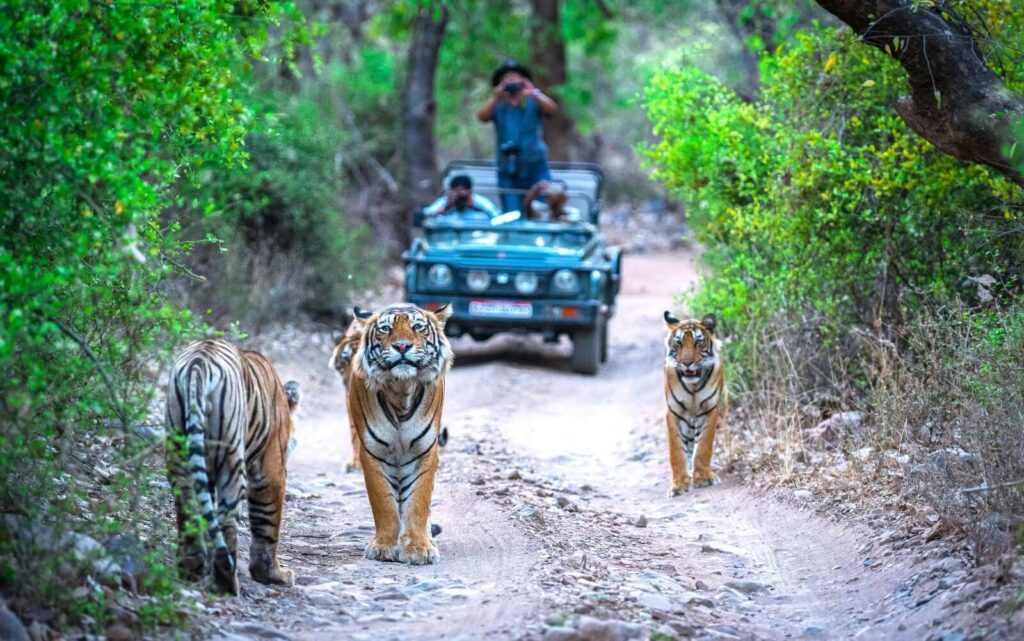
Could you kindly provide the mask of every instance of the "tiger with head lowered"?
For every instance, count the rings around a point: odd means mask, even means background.
[[[669,330],[665,341],[666,355],[664,364],[667,432],[672,477],[670,495],[675,496],[690,489],[691,479],[687,469],[692,465],[692,483],[695,488],[713,485],[716,480],[710,466],[715,434],[725,406],[724,370],[721,352],[721,341],[714,336],[718,319],[711,313],[698,320],[680,320],[666,310],[664,318]]]
[[[365,325],[364,319],[359,316],[364,311],[356,307],[354,318],[342,336],[336,343],[329,361],[329,366],[338,372],[342,380],[347,396],[350,390],[350,379],[353,361],[359,346]],[[350,418],[350,424],[352,457],[345,467],[346,473],[361,470],[361,442],[354,423]]]
[[[170,373],[166,412],[168,477],[174,491],[178,530],[178,565],[185,577],[197,580],[207,576],[211,568],[216,588],[237,596],[237,524],[242,501],[247,499],[251,536],[249,572],[255,581],[288,586],[293,583],[292,571],[278,564],[277,549],[285,499],[286,461],[293,428],[291,413],[300,400],[298,383],[282,384],[270,361],[257,352],[241,350],[221,339],[192,342],[176,359]],[[196,516],[201,516],[205,531],[195,528]]]
[[[375,536],[365,550],[366,559],[396,561],[417,565],[435,563],[438,557],[429,522],[431,498],[437,465],[446,375],[455,357],[444,332],[444,326],[452,311],[448,304],[432,313],[410,304],[398,303],[373,313],[356,310],[364,325],[363,334],[353,360],[347,397],[349,416],[361,442],[360,457],[375,526]]]

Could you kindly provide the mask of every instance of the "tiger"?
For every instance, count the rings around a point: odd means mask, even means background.
[[[178,533],[177,564],[184,578],[198,581],[208,576],[211,563],[215,589],[237,596],[239,589],[237,574],[237,525],[242,500],[247,498],[251,535],[249,575],[262,584],[293,585],[293,572],[278,562],[277,551],[285,498],[286,461],[293,434],[292,412],[301,400],[298,382],[290,381],[283,385],[269,360],[258,352],[242,350],[221,339],[193,341],[176,357],[169,376],[166,410],[167,434],[167,475],[174,491]],[[195,527],[196,506],[205,526],[205,533]],[[212,541],[212,559],[208,549]]]
[[[375,526],[375,533],[363,556],[372,560],[401,562],[414,565],[432,564],[438,560],[438,552],[429,521],[430,506],[437,464],[446,376],[454,360],[454,354],[444,332],[444,326],[451,314],[450,304],[431,312],[407,303],[396,303],[374,313],[356,310],[364,325],[364,331],[352,364],[347,400],[350,418],[361,442],[361,465]]]
[[[364,320],[359,315],[365,312],[357,307],[352,321],[342,336],[336,343],[329,361],[329,366],[340,374],[347,396],[350,389],[350,377],[352,369],[352,363],[362,337],[364,326]],[[355,428],[355,424],[349,415],[352,457],[345,467],[345,472],[353,472],[361,470],[361,442]]]
[[[666,354],[664,365],[667,433],[671,474],[670,496],[676,496],[690,489],[689,467],[693,470],[692,483],[694,488],[710,486],[718,481],[710,466],[715,434],[725,408],[724,366],[721,351],[721,342],[715,335],[717,320],[715,314],[707,314],[700,321],[693,319],[681,321],[666,310],[663,317],[669,330],[665,340]]]

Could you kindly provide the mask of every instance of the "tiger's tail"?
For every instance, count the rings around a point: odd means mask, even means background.
[[[188,406],[185,419],[185,431],[188,455],[188,466],[200,512],[207,527],[207,535],[213,542],[217,560],[226,559],[233,573],[234,562],[229,553],[219,518],[214,508],[211,492],[206,457],[207,394],[203,373],[198,366],[194,365],[189,368],[186,378],[187,387],[185,396]]]

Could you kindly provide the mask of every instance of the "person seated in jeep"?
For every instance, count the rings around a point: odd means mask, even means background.
[[[559,182],[541,181],[531,187],[524,200],[524,210],[528,219],[533,220],[570,223],[575,222],[580,222],[584,219],[579,209],[568,204],[568,196],[565,185]]]
[[[423,210],[424,216],[429,219],[444,216],[456,216],[459,220],[475,222],[488,222],[499,213],[493,203],[487,198],[474,193],[472,181],[469,176],[460,174],[451,178],[447,194],[440,197]]]

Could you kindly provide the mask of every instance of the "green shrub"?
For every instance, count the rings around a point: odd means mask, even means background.
[[[170,498],[161,479],[160,442],[138,436],[148,421],[156,371],[172,344],[195,330],[190,314],[168,306],[159,293],[163,282],[176,271],[183,246],[174,225],[164,225],[159,212],[172,203],[174,184],[200,167],[244,164],[243,141],[252,121],[245,81],[249,56],[260,52],[267,26],[291,5],[250,2],[101,3],[70,0],[41,3],[14,0],[0,14],[0,177],[0,401],[0,579],[15,608],[28,603],[56,609],[58,626],[80,622],[101,630],[111,604],[107,591],[85,587],[90,563],[71,554],[71,536],[89,534],[102,541],[115,532],[128,534],[143,547],[149,568],[143,587],[162,598],[175,591],[166,569],[172,523],[162,516]],[[154,605],[144,623],[169,622],[169,609]]]
[[[374,283],[382,260],[369,240],[369,228],[347,210],[353,206],[346,166],[341,157],[357,144],[335,102],[336,81],[327,80],[310,84],[300,93],[270,92],[261,95],[261,108],[271,125],[267,131],[254,132],[247,138],[248,166],[222,167],[201,172],[185,199],[221,204],[202,219],[193,219],[182,232],[193,238],[215,237],[218,241],[193,253],[188,264],[208,280],[189,284],[189,305],[198,311],[209,310],[208,320],[215,323],[238,320],[250,326],[295,318],[299,314],[325,314],[335,318],[348,306],[350,293]],[[353,149],[353,155],[370,151]]]
[[[908,129],[891,107],[906,90],[905,74],[895,61],[858,43],[851,32],[820,28],[797,36],[762,63],[763,96],[755,104],[745,104],[713,77],[693,67],[667,70],[655,77],[646,91],[646,108],[660,141],[643,149],[655,174],[688,204],[687,217],[708,249],[705,257],[713,275],[689,302],[695,310],[717,310],[739,339],[735,355],[742,363],[756,344],[743,341],[752,325],[777,321],[810,323],[826,345],[856,323],[883,330],[898,323],[904,311],[929,298],[973,297],[975,287],[967,277],[990,274],[998,280],[997,292],[1014,292],[1020,282],[1021,236],[1002,233],[1020,221],[1020,189],[981,166],[964,164],[940,152]]]

